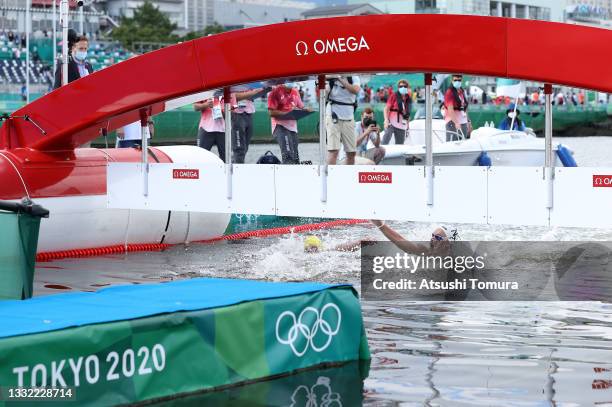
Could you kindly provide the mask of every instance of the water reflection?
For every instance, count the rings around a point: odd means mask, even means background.
[[[507,406],[608,405],[612,400],[612,343],[608,338],[612,333],[612,306],[594,302],[573,303],[555,302],[548,303],[504,302],[462,303],[456,302],[432,303],[398,302],[393,303],[365,302],[363,306],[372,353],[372,373],[365,383],[367,397],[364,405],[409,405],[454,406],[501,405]]]
[[[155,405],[174,406],[204,406],[227,407],[263,406],[320,407],[344,407],[361,406],[363,402],[363,378],[368,375],[369,364],[365,362],[350,362],[339,367],[325,368],[303,371],[296,374],[272,380],[226,389],[222,391],[202,393],[168,401],[161,402]]]

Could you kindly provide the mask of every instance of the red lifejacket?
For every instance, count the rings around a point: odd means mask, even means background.
[[[468,111],[467,110],[469,103],[466,96],[465,97],[465,93],[462,88],[461,91],[463,98],[463,100],[459,94],[459,92],[456,88],[452,87],[450,89],[453,95],[454,102],[453,105],[454,110],[464,111]]]
[[[390,110],[391,112],[395,112],[405,120],[409,120],[410,116],[411,104],[411,100],[409,95],[406,101],[404,101],[402,96],[399,92],[395,92],[396,99],[395,104]],[[399,116],[398,119],[399,122]]]

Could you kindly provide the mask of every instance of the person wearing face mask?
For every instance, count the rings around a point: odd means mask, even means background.
[[[273,136],[279,144],[281,152],[283,164],[299,164],[298,137],[298,133],[297,120],[282,118],[285,114],[297,109],[305,109],[299,94],[293,83],[286,83],[277,86],[268,94],[268,109],[271,117],[272,133]]]
[[[469,103],[465,92],[461,86],[462,82],[462,74],[455,74],[452,78],[451,86],[445,93],[444,103],[446,110],[445,118],[447,134],[447,141],[455,140],[459,138],[457,133],[462,134],[465,138],[469,138],[470,130],[470,124],[468,114],[468,107]]]
[[[519,118],[520,110],[516,109],[514,104],[511,104],[506,111],[506,116],[499,124],[497,128],[501,130],[512,130],[525,131],[525,123]]]
[[[391,94],[386,104],[384,111],[384,127],[385,131],[383,137],[383,145],[389,144],[393,135],[396,144],[403,144],[405,140],[409,125],[412,98],[408,81],[404,79],[400,79],[397,86],[398,88],[397,92]]]
[[[68,37],[68,81],[69,83],[73,81],[93,73],[93,68],[91,64],[86,61],[88,46],[89,45],[87,37],[83,35],[77,35],[74,30],[69,30]],[[62,86],[62,64],[60,60],[57,65],[54,87],[56,89]]]

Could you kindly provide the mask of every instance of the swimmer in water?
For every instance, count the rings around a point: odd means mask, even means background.
[[[312,253],[319,252],[322,246],[320,238],[316,236],[312,235],[309,235],[305,237],[304,242],[304,251],[308,253]]]
[[[439,226],[432,231],[429,246],[412,242],[406,239],[391,227],[387,225],[385,221],[377,220],[370,220],[386,237],[400,249],[407,253],[417,254],[434,255],[447,254],[450,250],[450,240],[456,240],[458,236],[457,230],[452,230],[449,232],[448,228],[444,226]]]
[[[321,239],[314,235],[307,235],[304,239],[304,251],[308,253],[317,253],[324,250]],[[344,243],[334,246],[332,250],[337,251],[354,251],[359,249],[362,241],[372,241],[373,239],[366,238],[355,241]]]
[[[446,226],[439,226],[432,231],[429,246],[409,241],[389,226],[384,221],[376,220],[370,221],[393,243],[399,248],[407,253],[433,255],[447,254],[450,250],[450,241],[457,240],[458,234],[456,229],[449,231]],[[321,239],[314,235],[307,235],[304,239],[304,251],[308,253],[317,253],[324,250]],[[362,239],[340,244],[335,246],[332,250],[339,251],[354,251],[360,249],[362,242],[373,242],[377,239],[369,238]]]

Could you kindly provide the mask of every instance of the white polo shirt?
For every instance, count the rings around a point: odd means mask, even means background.
[[[123,140],[142,140],[141,131],[141,121],[137,121],[126,125],[123,128],[124,132],[124,136]],[[146,127],[147,139],[151,138],[148,126]]]

